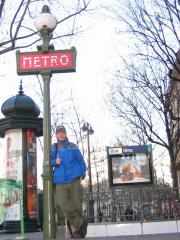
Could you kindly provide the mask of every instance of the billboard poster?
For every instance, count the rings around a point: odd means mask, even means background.
[[[128,146],[120,148],[108,148],[108,160],[110,184],[111,186],[118,185],[131,184],[129,185],[135,184],[139,184],[152,183],[152,156],[151,147],[148,146],[150,145],[142,145],[140,146]]]
[[[15,221],[20,220],[20,215],[19,194],[19,190],[17,187],[16,183],[18,182],[22,182],[22,129],[9,129],[11,130],[7,130],[5,135],[4,142],[5,157],[4,161],[5,171],[5,175],[4,173],[5,178],[2,183],[1,189],[4,203],[3,202],[4,210],[4,220],[7,221]]]
[[[5,166],[5,178],[14,180],[17,182],[22,182],[22,129],[12,129],[6,131],[5,142],[6,149]]]
[[[27,182],[28,206],[28,212],[29,218],[37,218],[37,156],[36,149],[37,151],[36,141],[36,137],[34,131],[31,129],[27,129],[27,136],[26,134],[27,142]]]
[[[4,138],[0,138],[0,157],[1,155],[0,160],[0,170],[1,168],[0,174],[0,178],[5,178],[5,161],[6,157],[5,144],[5,140]]]
[[[17,188],[16,181],[11,179],[3,179],[1,182],[0,186],[0,190],[2,206],[2,213],[1,220],[3,223],[4,219],[6,221],[19,221],[20,219],[20,213],[19,194],[19,189]]]

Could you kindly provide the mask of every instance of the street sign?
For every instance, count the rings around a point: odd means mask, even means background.
[[[30,75],[43,73],[43,71],[47,71],[48,70],[52,73],[74,72],[75,72],[76,62],[76,50],[73,46],[73,48],[66,50],[49,51],[48,53],[36,52],[24,52],[22,53],[19,51],[16,52],[17,68],[17,74],[20,75]]]

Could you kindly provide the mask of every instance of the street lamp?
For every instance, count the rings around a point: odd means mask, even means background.
[[[43,164],[43,172],[42,176],[43,180],[43,234],[44,239],[52,239],[56,238],[55,222],[54,199],[54,195],[52,179],[52,169],[50,161],[51,157],[50,156],[51,134],[51,124],[50,101],[50,86],[51,72],[48,68],[46,71],[42,71],[41,73],[43,80],[43,98],[44,102],[43,113],[43,130],[44,150],[43,155],[44,153]],[[49,42],[52,37],[52,33],[55,28],[57,23],[55,17],[51,14],[48,6],[44,5],[41,13],[39,17],[35,21],[35,25],[41,36],[43,42],[41,46],[38,46],[38,50],[43,53],[47,53],[53,49],[53,45],[49,45]]]
[[[52,33],[55,28],[57,24],[56,18],[50,13],[50,10],[48,6],[46,5],[44,5],[42,9],[41,14],[37,17],[35,21],[35,25],[37,29],[40,33],[43,43],[41,47],[40,45],[40,50],[42,47],[42,53],[47,52],[51,49],[54,48],[53,45],[49,45],[49,42],[53,35]],[[39,51],[39,48],[38,49]]]
[[[89,136],[93,134],[94,132],[94,130],[93,130],[91,125],[87,122],[84,122],[83,126],[82,127],[82,131],[86,132],[87,134],[87,139],[88,155],[88,169],[89,185],[89,191],[90,195],[89,208],[88,215],[90,219],[90,222],[94,222],[94,202],[92,198],[92,182],[91,169],[90,152],[90,143]]]
[[[54,50],[54,46],[49,44],[53,34],[52,34],[57,24],[56,18],[51,14],[48,6],[44,4],[42,11],[40,15],[35,21],[35,25],[40,34],[42,41],[42,45],[37,46],[38,52],[28,52],[22,53],[19,51],[16,52],[17,64],[17,71],[18,75],[34,75],[41,74],[43,81],[43,136],[44,143],[43,160],[43,172],[42,176],[43,182],[43,228],[44,239],[54,239],[56,234],[55,227],[54,194],[52,179],[52,171],[50,151],[51,141],[51,123],[50,100],[50,80],[53,73],[61,73],[76,72],[76,48],[72,47],[71,49],[61,50]]]

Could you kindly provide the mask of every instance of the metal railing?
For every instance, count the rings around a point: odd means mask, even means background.
[[[151,187],[144,187],[138,188],[137,187],[133,188],[115,189],[109,191],[97,192],[89,193],[84,191],[84,199],[83,206],[84,214],[86,214],[90,222],[110,222],[141,221],[154,221],[175,220],[180,219],[180,189]],[[94,214],[91,215],[94,216],[94,219],[89,219],[88,212],[89,214],[88,207],[94,204]]]
[[[169,188],[165,187],[137,187],[131,188],[127,187],[122,189],[115,189],[90,193],[85,191],[84,193],[83,210],[89,221],[97,223],[100,222],[138,222],[155,221],[176,220],[180,219],[180,189]],[[64,224],[64,217],[60,210],[61,209],[57,209],[57,214],[58,222],[60,225]],[[93,209],[94,213],[89,216],[89,208]],[[93,219],[89,219],[93,217]]]

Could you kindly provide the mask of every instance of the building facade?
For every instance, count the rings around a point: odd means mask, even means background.
[[[178,187],[180,187],[180,49],[177,53],[177,58],[173,68],[170,74],[169,97],[168,101],[170,102],[170,111],[171,124],[170,128],[173,133],[174,136],[173,147],[174,154],[176,158],[176,166],[178,182]]]

